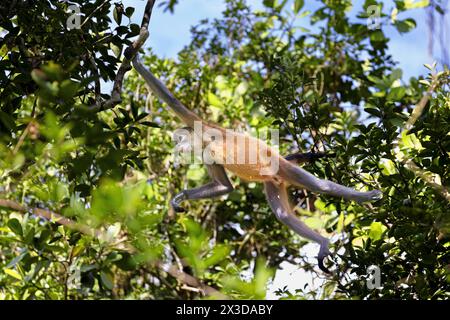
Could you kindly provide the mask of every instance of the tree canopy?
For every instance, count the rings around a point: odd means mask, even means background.
[[[183,188],[199,186],[209,180],[205,168],[199,165],[181,165],[174,160],[172,133],[183,125],[160,100],[151,93],[124,55],[127,48],[139,48],[136,38],[149,22],[154,0],[135,8],[105,0],[2,1],[0,12],[0,299],[133,299],[204,298],[265,299],[268,284],[284,261],[292,263],[322,282],[319,287],[301,286],[294,292],[282,287],[275,292],[280,299],[448,299],[450,294],[450,92],[450,71],[440,63],[427,65],[429,75],[406,79],[389,53],[390,40],[383,29],[392,24],[402,34],[416,26],[409,10],[431,10],[440,16],[445,14],[439,2],[397,0],[390,9],[380,1],[317,0],[318,9],[310,11],[305,1],[263,0],[264,10],[255,10],[243,0],[224,0],[227,8],[219,19],[208,19],[191,28],[192,39],[174,59],[158,57],[149,47],[142,51],[145,63],[185,105],[205,119],[245,132],[280,129],[280,154],[322,150],[330,155],[305,166],[311,174],[362,190],[381,189],[385,197],[369,206],[299,190],[291,190],[296,213],[309,226],[333,239],[332,275],[324,275],[302,248],[308,243],[277,221],[266,202],[261,184],[241,182],[233,176],[234,192],[219,199],[188,202],[186,213],[174,213],[169,204],[170,198]],[[371,265],[380,268],[381,286],[375,289],[366,286]],[[380,10],[378,27],[369,24],[371,6]],[[160,1],[169,14],[177,14],[177,1]],[[80,25],[71,28],[67,22],[80,18]],[[131,17],[143,18],[142,26],[132,23]],[[357,7],[358,15],[350,16],[350,7]],[[159,31],[150,29],[150,37]]]

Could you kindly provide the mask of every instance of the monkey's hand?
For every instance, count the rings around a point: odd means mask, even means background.
[[[184,208],[180,206],[180,204],[182,201],[187,199],[187,196],[185,192],[183,191],[173,197],[171,201],[170,200],[171,205],[176,212],[185,212],[185,210]]]
[[[320,249],[318,256],[318,265],[320,269],[324,272],[328,274],[332,274],[331,273],[328,268],[325,267],[323,263],[324,259],[331,254],[329,250],[329,244],[328,239],[327,241],[321,244]]]

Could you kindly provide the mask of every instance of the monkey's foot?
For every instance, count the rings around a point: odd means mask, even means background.
[[[377,201],[383,198],[383,193],[379,190],[371,190],[373,191],[363,192],[362,191],[361,196],[358,196],[358,199],[355,199],[356,202],[361,203],[376,201]]]
[[[187,197],[184,191],[181,192],[174,196],[170,202],[172,207],[173,207],[174,211],[181,213],[181,212],[185,212],[185,210],[180,204],[182,201],[187,199]]]
[[[369,192],[369,197],[371,201],[375,201],[379,200],[383,198],[383,193],[379,190],[373,190]]]
[[[328,274],[332,274],[331,273],[328,268],[325,267],[323,263],[325,258],[331,254],[329,250],[329,243],[328,241],[325,243],[321,244],[320,250],[318,256],[318,267],[324,272]]]

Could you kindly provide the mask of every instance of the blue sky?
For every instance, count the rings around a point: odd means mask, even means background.
[[[189,43],[191,38],[190,31],[191,26],[198,24],[199,21],[206,18],[219,18],[225,7],[223,0],[181,0],[175,9],[175,13],[165,12],[157,5],[153,13],[150,29],[151,35],[146,45],[152,47],[157,56],[175,58],[178,51],[185,45]],[[426,15],[424,9],[416,9],[399,15],[400,19],[408,17],[413,17],[417,23],[417,27],[412,32],[402,35],[398,33],[394,27],[388,26],[383,26],[383,29],[391,40],[390,45],[390,52],[395,60],[399,62],[399,66],[404,72],[404,79],[406,80],[413,76],[417,76],[423,74],[427,71],[422,65],[426,63],[432,63],[432,59],[427,53],[428,32],[426,22]],[[123,0],[124,6],[132,6],[137,9],[134,15],[133,22],[139,23],[146,0]],[[248,0],[248,3],[254,8],[262,8],[262,0]],[[304,1],[307,3],[304,9],[313,9],[317,7],[316,1]],[[354,2],[354,12],[361,7],[362,0],[358,0]],[[383,2],[385,3],[385,8],[392,8],[392,1],[388,0]]]

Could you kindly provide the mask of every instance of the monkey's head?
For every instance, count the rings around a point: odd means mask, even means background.
[[[186,127],[175,130],[173,134],[173,140],[175,143],[175,152],[179,154],[184,154],[189,153],[193,151],[194,141],[194,137],[192,128],[189,127]]]

